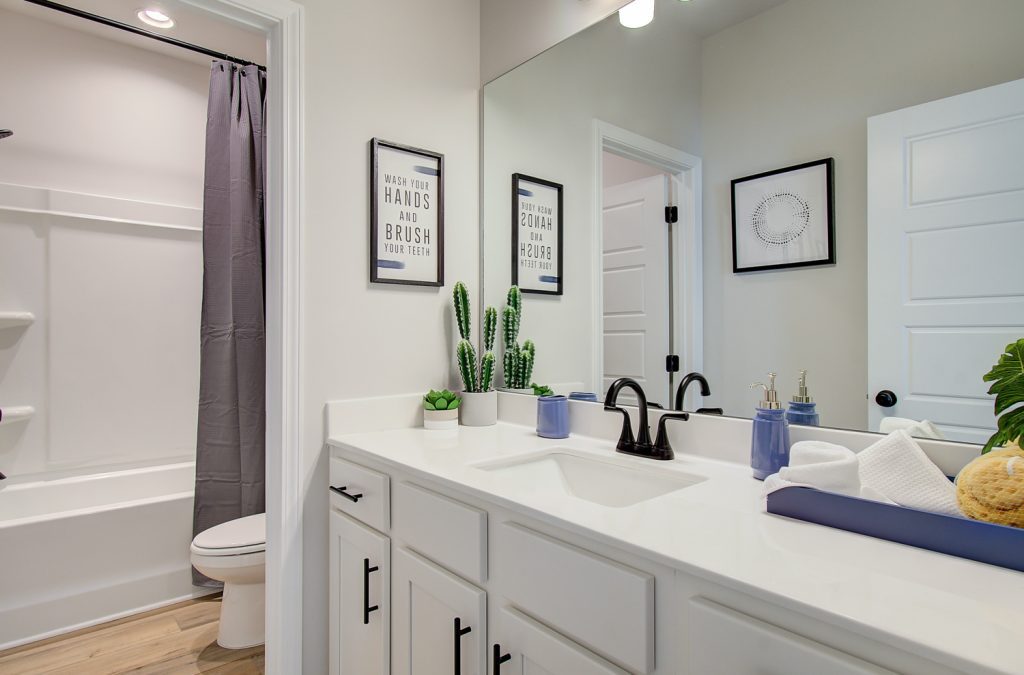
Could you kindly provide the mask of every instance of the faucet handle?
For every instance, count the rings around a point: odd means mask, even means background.
[[[615,411],[620,412],[623,416],[623,425],[617,445],[617,449],[621,450],[632,451],[635,447],[636,442],[632,431],[630,418],[628,413],[624,408],[611,405],[605,405],[604,408],[607,411]]]
[[[667,433],[666,425],[669,420],[676,420],[687,421],[689,418],[689,413],[669,413],[662,415],[659,421],[656,439],[654,448],[656,453],[660,455],[657,459],[672,459],[674,455]]]

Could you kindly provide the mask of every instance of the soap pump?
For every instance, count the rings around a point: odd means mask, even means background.
[[[801,370],[798,383],[798,393],[792,397],[785,417],[789,423],[810,426],[819,426],[819,418],[813,398],[809,395],[806,383],[806,370]]]
[[[769,385],[760,382],[752,384],[751,388],[762,387],[763,397],[757,407],[753,421],[751,455],[751,465],[754,477],[762,481],[768,476],[778,472],[780,468],[788,465],[790,448],[788,423],[785,417],[785,412],[779,402],[775,383],[776,373],[769,373]]]

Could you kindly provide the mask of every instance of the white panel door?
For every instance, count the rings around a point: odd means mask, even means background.
[[[665,222],[666,184],[664,176],[656,176],[616,186],[604,187],[603,195],[602,231],[603,363],[603,392],[617,378],[626,376],[636,379],[644,388],[650,400],[666,405],[670,402],[669,379],[664,360],[669,353],[669,246],[668,227]]]
[[[949,439],[984,443],[995,429],[992,399],[982,378],[1008,344],[1024,335],[1024,268],[1020,263],[1024,237],[1024,79],[869,118],[868,123],[868,252],[869,422],[875,430],[885,415],[932,420]],[[890,389],[897,397],[897,405],[885,408],[875,403],[877,392]]]
[[[349,517],[332,509],[330,515],[330,567],[329,580],[330,632],[329,647],[331,675],[387,675],[390,671],[390,539],[368,528]]]
[[[397,547],[393,562],[393,666],[395,675],[485,675],[486,617],[486,596],[485,592],[412,552]]]
[[[495,640],[491,650],[491,672],[496,675],[627,675],[624,671],[586,649],[513,608],[505,607],[498,612],[492,634]]]

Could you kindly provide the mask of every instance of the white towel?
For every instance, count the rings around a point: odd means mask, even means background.
[[[886,417],[881,420],[879,427],[880,433],[888,434],[901,429],[906,431],[912,437],[936,439],[944,440],[944,436],[933,423],[928,420],[923,420],[919,421],[911,419],[898,417]]]
[[[899,505],[954,516],[962,515],[957,504],[955,486],[927,456],[917,443],[903,430],[896,430],[858,454],[860,482],[863,486],[876,491]]]
[[[792,445],[790,452],[790,463],[776,474],[767,477],[764,482],[765,495],[785,487],[798,486],[812,487],[820,490],[881,501],[889,501],[872,490],[864,488],[861,483],[857,455],[845,447],[821,441],[801,441]]]

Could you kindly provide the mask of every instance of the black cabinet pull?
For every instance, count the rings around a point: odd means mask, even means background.
[[[466,634],[471,632],[471,626],[462,627],[461,618],[457,617],[454,620],[454,675],[461,675],[462,671],[461,646],[461,637]]]
[[[364,625],[369,624],[369,616],[371,612],[379,610],[379,605],[369,606],[369,577],[370,573],[380,570],[378,566],[370,566],[369,558],[364,558],[364,562],[363,589],[364,593],[363,612],[363,621]]]
[[[363,497],[362,493],[355,494],[351,494],[346,492],[347,486],[336,487],[334,486],[330,486],[330,490],[346,498],[353,502],[356,502]]]
[[[511,654],[507,653],[503,655],[501,653],[501,648],[499,643],[495,643],[493,646],[493,654],[492,658],[493,666],[493,675],[500,675],[501,664],[511,660]]]

